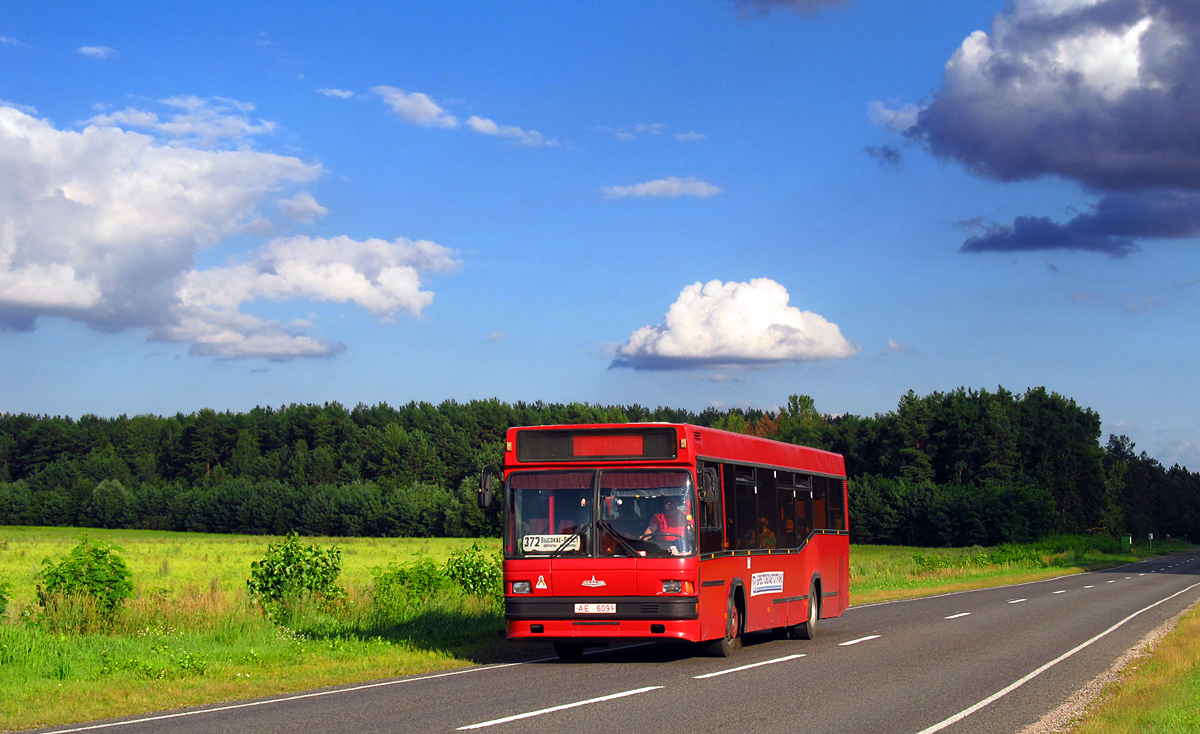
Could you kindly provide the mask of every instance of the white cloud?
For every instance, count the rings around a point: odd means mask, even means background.
[[[602,188],[602,192],[606,198],[637,197],[666,197],[689,196],[705,197],[721,193],[722,189],[710,183],[691,177],[683,179],[676,177],[667,178],[625,186],[610,186]]]
[[[254,235],[273,228],[263,209],[273,201],[288,216],[302,220],[325,212],[305,191],[281,200],[278,194],[315,179],[323,170],[293,157],[248,150],[216,150],[168,144],[150,135],[118,128],[116,118],[77,131],[63,130],[12,107],[0,106],[0,267],[0,328],[30,330],[45,316],[67,317],[104,331],[145,329],[153,340],[191,343],[193,355],[284,358],[335,354],[343,347],[240,311],[250,301],[306,299],[357,304],[385,321],[404,311],[418,316],[432,299],[432,293],[421,289],[421,273],[450,271],[458,264],[450,251],[431,242],[296,238],[274,239],[245,261],[197,272],[195,254],[234,235]],[[158,132],[161,123],[128,110],[118,114]],[[175,102],[194,113],[210,106],[179,97]]]
[[[1156,457],[1163,466],[1171,467],[1177,464],[1193,471],[1200,467],[1200,440],[1188,440],[1184,439],[1172,442]]]
[[[921,108],[914,104],[906,104],[897,109],[891,109],[881,102],[873,101],[868,104],[868,116],[874,124],[894,131],[902,133],[914,127],[917,123]]]
[[[476,132],[485,135],[508,138],[520,145],[533,147],[538,146],[557,146],[557,141],[545,138],[540,132],[532,130],[527,131],[517,126],[502,126],[489,119],[476,116],[471,116],[466,123]]]
[[[177,96],[158,101],[163,105],[179,111],[161,117],[155,112],[133,108],[97,115],[88,120],[87,124],[99,127],[139,128],[153,132],[177,145],[210,148],[222,143],[245,147],[253,136],[273,133],[276,126],[275,122],[259,119],[255,124],[247,114],[255,110],[255,105],[221,97],[206,99],[193,96]]]
[[[328,97],[344,99],[352,98],[354,94],[352,91],[333,88],[322,88],[317,90],[318,93]]]
[[[661,123],[655,123],[653,124],[639,124],[631,128],[601,128],[601,129],[612,132],[615,138],[626,141],[634,140],[639,137],[645,135],[657,136],[662,134],[666,126]]]
[[[885,345],[884,352],[890,354],[916,355],[918,351],[913,348],[896,340],[889,339]]]
[[[398,88],[387,86],[377,86],[370,89],[371,93],[379,97],[398,115],[407,122],[428,127],[455,128],[458,124],[457,118],[449,114],[426,94],[418,92],[410,93]]]
[[[28,44],[24,43],[15,38],[4,36],[0,36],[0,46],[7,46],[17,48],[28,49],[32,47]]]
[[[706,139],[708,135],[693,131],[688,131],[688,132],[675,135],[675,140],[682,142],[694,142]]]
[[[116,56],[117,52],[112,48],[104,46],[85,46],[77,49],[77,52],[82,55],[99,60],[104,60]]]
[[[276,202],[284,214],[294,220],[305,223],[310,223],[328,213],[328,209],[320,205],[309,192],[301,192],[289,199],[281,199]]]
[[[746,283],[713,281],[686,286],[666,314],[663,325],[643,327],[634,332],[626,343],[618,349],[613,365],[643,369],[677,369],[703,366],[770,363],[850,357],[859,351],[843,337],[838,326],[817,314],[790,306],[787,288],[770,279],[760,278]]]
[[[507,336],[507,332],[503,330],[491,333],[487,337],[487,341],[497,341],[503,339]]]

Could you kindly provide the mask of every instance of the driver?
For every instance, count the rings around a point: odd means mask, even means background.
[[[679,498],[668,496],[663,499],[663,511],[652,516],[650,524],[641,535],[641,540],[649,540],[653,534],[664,534],[671,544],[667,549],[671,555],[679,555],[685,552],[686,532],[690,519],[681,507]]]

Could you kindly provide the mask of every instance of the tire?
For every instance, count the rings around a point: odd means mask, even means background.
[[[561,660],[576,661],[581,660],[586,646],[580,643],[566,642],[553,643],[554,652]]]
[[[820,611],[820,598],[817,586],[813,583],[810,587],[807,621],[791,628],[790,633],[791,639],[810,640],[815,638],[817,634]]]
[[[709,656],[724,658],[730,656],[742,646],[740,613],[736,602],[731,602],[726,635],[723,639],[715,640],[709,643],[706,651]]]

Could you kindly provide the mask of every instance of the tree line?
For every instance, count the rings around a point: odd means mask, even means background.
[[[895,410],[870,417],[820,414],[810,397],[793,395],[779,411],[709,409],[699,412],[663,407],[476,401],[345,407],[337,403],[257,408],[241,414],[204,409],[191,414],[72,418],[15,414],[0,415],[0,525],[66,525],[244,533],[407,536],[480,536],[500,534],[500,503],[485,511],[475,505],[475,484],[481,468],[500,459],[504,431],[508,426],[659,421],[693,423],[828,449],[845,455],[851,483],[850,526],[854,542],[962,546],[1031,541],[1052,533],[1200,535],[1200,476],[1181,467],[1164,467],[1119,435],[1102,445],[1099,414],[1042,387],[1018,393],[960,388],[951,392],[902,396]]]

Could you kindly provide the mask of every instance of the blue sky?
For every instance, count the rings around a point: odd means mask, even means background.
[[[344,3],[333,8],[279,3],[124,3],[122,12],[55,2],[7,3],[0,25],[0,411],[74,415],[245,409],[296,402],[502,399],[774,408],[792,393],[811,394],[822,413],[884,413],[908,390],[1046,386],[1100,412],[1106,432],[1125,433],[1160,460],[1200,465],[1199,364],[1200,104],[1193,82],[1200,57],[1200,14],[1182,0],[963,0],[958,2],[858,0],[692,1],[542,4]]]

